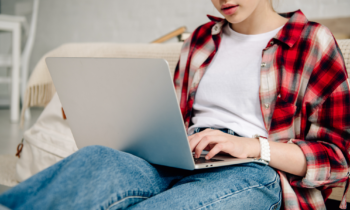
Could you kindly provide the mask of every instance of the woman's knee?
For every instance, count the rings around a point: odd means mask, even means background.
[[[107,161],[111,159],[115,159],[116,157],[120,155],[120,151],[115,150],[104,146],[96,145],[91,145],[93,146],[88,146],[80,149],[71,156],[71,160],[75,161],[76,162],[80,162],[85,165],[102,164]]]
[[[80,149],[75,153],[76,156],[83,157],[93,157],[95,156],[100,157],[104,155],[114,153],[118,153],[118,151],[116,150],[111,149],[111,148],[99,145],[90,145],[92,146],[87,146]]]
[[[75,159],[79,159],[79,161],[83,161],[87,164],[97,164],[103,166],[104,164],[108,164],[109,166],[134,165],[140,164],[144,164],[145,162],[144,160],[133,155],[122,151],[117,150],[107,147],[99,145],[91,145],[93,146],[88,146],[81,149],[77,151],[75,155]]]
[[[91,155],[89,154],[102,153],[100,152],[104,153],[109,151],[110,150],[114,150],[112,149],[111,148],[99,145],[90,145],[92,146],[87,146],[82,148],[77,151],[78,152],[84,154]]]

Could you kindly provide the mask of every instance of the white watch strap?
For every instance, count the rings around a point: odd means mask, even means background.
[[[270,148],[268,140],[264,138],[260,137],[259,136],[260,148],[260,157],[261,155],[260,159],[261,159],[267,162],[267,163],[270,162]]]

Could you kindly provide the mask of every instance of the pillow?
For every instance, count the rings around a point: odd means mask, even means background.
[[[65,118],[61,103],[56,92],[53,97],[41,114],[35,124],[28,130],[24,133],[24,137],[20,146],[22,149],[18,153],[19,159],[16,165],[16,179],[20,182],[26,179],[61,160],[78,150],[70,128]]]

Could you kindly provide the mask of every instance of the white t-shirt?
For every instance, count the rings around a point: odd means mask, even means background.
[[[262,50],[266,47],[269,40],[274,37],[283,26],[267,33],[252,35],[241,34],[236,32],[227,24],[223,29],[222,39],[218,50],[208,67],[199,84],[195,97],[193,108],[194,114],[192,120],[194,124],[189,128],[188,133],[192,135],[195,127],[203,127],[226,128],[230,129],[242,136],[251,138],[253,135],[258,134],[262,136],[267,136],[267,132],[264,124],[260,107],[259,96],[260,76],[260,72],[262,56]]]

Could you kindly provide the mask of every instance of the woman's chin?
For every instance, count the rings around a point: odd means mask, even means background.
[[[224,18],[230,23],[233,24],[237,24],[244,21],[244,18],[243,18],[239,16],[235,15],[236,16],[228,16]]]

